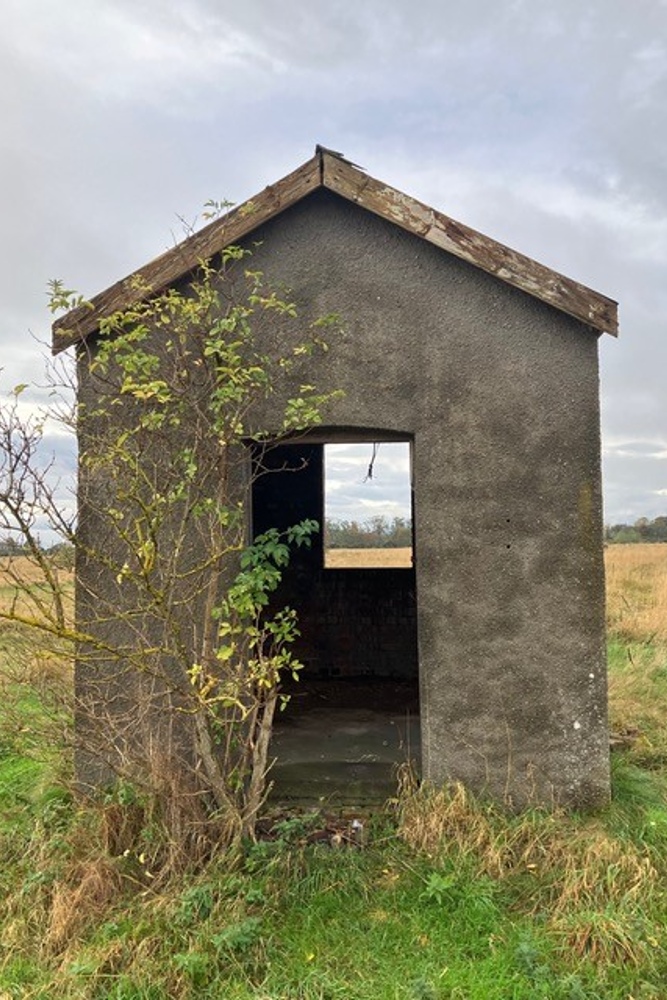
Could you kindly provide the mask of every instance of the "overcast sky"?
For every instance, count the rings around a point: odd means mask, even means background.
[[[0,347],[6,385],[42,376],[39,341],[50,338],[45,289],[48,278],[57,277],[91,295],[172,245],[180,214],[191,220],[208,198],[245,200],[311,156],[316,141],[340,150],[375,176],[620,302],[621,339],[601,338],[604,469],[607,522],[667,513],[667,0],[280,0],[177,0],[3,0],[0,42],[1,175]]]
[[[410,444],[385,442],[380,444],[330,444],[325,446],[325,518],[333,520],[352,520],[363,523],[381,515],[391,522],[395,517],[410,521],[412,513]]]

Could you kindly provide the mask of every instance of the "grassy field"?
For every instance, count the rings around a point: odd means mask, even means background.
[[[30,618],[47,615],[53,611],[53,590],[45,581],[43,571],[33,560],[24,556],[12,557],[0,557],[0,614],[11,609]],[[67,614],[73,611],[74,571],[53,566],[53,582],[64,603]]]
[[[75,809],[62,778],[67,754],[39,736],[45,709],[40,691],[30,684],[5,687],[0,713],[0,892],[0,998],[107,1000],[214,1000],[656,1000],[667,996],[667,546],[613,546],[606,551],[610,637],[610,710],[613,734],[613,803],[594,817],[535,812],[514,818],[471,798],[458,786],[438,793],[417,788],[405,773],[397,799],[381,814],[365,819],[365,847],[346,845],[346,819],[339,820],[333,840],[321,837],[326,820],[315,811],[302,817],[276,816],[266,822],[266,838],[231,855],[219,855],[205,869],[162,880],[152,867],[163,834],[155,817],[132,848],[113,858],[105,848],[110,807]],[[0,633],[0,655],[6,663],[16,656],[15,636]]]
[[[412,566],[412,551],[410,547],[400,548],[341,549],[329,549],[325,551],[325,568],[404,568]]]
[[[667,643],[667,544],[631,544],[610,546],[606,548],[605,559],[607,583],[607,610],[608,626],[611,634],[630,641],[649,642],[656,640]]]

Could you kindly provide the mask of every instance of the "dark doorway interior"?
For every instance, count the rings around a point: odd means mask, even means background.
[[[410,759],[419,765],[419,688],[414,565],[403,568],[327,568],[324,564],[323,535],[321,530],[310,549],[295,549],[275,600],[276,608],[288,605],[297,609],[301,634],[294,652],[304,665],[297,683],[284,681],[290,701],[275,723],[273,748],[276,759],[272,775],[276,795],[284,799],[362,802],[383,800],[395,790],[395,765]],[[273,526],[282,530],[308,517],[324,523],[324,441],[310,441],[253,448],[254,478],[252,512],[253,537]]]

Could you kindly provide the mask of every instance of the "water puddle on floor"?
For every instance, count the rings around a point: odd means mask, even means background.
[[[405,685],[394,685],[390,690],[386,683],[374,686],[370,693],[376,704],[369,706],[369,685],[345,685],[341,691],[341,685],[312,686],[293,695],[286,711],[277,716],[271,750],[275,762],[270,773],[273,800],[316,803],[369,804],[382,802],[396,793],[396,767],[410,761],[420,770],[420,730],[418,704],[414,704],[414,691],[406,692]]]

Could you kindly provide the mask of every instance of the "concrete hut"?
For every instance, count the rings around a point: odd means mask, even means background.
[[[351,785],[360,776],[387,780],[389,758],[398,759],[408,730],[400,721],[410,711],[413,756],[420,754],[422,777],[438,784],[453,779],[515,806],[535,802],[592,808],[609,796],[597,337],[618,332],[615,302],[545,267],[371,177],[339,155],[318,146],[314,156],[281,180],[141,269],[137,275],[156,292],[184,280],[199,262],[233,243],[253,245],[253,264],[273,281],[287,285],[305,317],[338,311],[346,326],[327,360],[312,357],[313,381],[344,390],[327,411],[326,425],[296,442],[280,441],[269,455],[277,474],[258,479],[249,514],[249,534],[309,517],[323,521],[324,453],[329,442],[404,442],[411,455],[413,510],[412,565],[401,568],[329,568],[320,543],[287,574],[280,595],[300,609],[303,698],[294,697],[276,738],[278,774],[296,740],[333,739],[342,732],[350,750],[338,762]],[[91,354],[101,318],[134,302],[138,286],[135,275],[95,297],[91,309],[77,310],[54,324],[54,351],[77,343],[80,356]],[[377,750],[354,754],[355,740],[371,714],[385,713]],[[313,742],[307,781],[326,795],[328,775],[324,752]],[[84,548],[76,569],[85,590],[101,570],[87,561]],[[78,763],[80,780],[93,785],[104,779],[85,754]],[[80,398],[89,403],[95,392],[88,365],[80,364]],[[327,686],[327,712],[307,706],[318,685]],[[82,532],[96,532],[95,514],[86,510],[83,482]],[[76,673],[79,695],[91,684],[89,668]],[[282,474],[285,464],[302,471]]]

